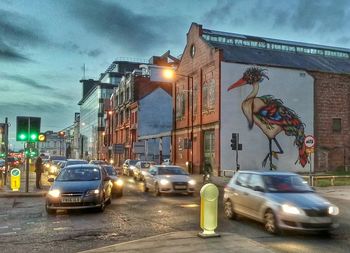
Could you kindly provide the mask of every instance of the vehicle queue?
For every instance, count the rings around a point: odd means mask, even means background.
[[[286,230],[330,232],[338,226],[336,218],[339,213],[339,208],[320,196],[297,174],[288,172],[256,171],[237,171],[224,189],[223,199],[224,207],[222,211],[228,219],[234,219],[239,215],[261,222],[268,233],[276,234]],[[179,166],[168,164],[158,165],[151,161],[126,160],[120,170],[102,161],[91,161],[88,165],[86,161],[70,159],[59,169],[57,177],[48,179],[52,184],[46,199],[46,209],[49,214],[53,214],[56,210],[67,209],[79,209],[92,208],[98,211],[104,211],[106,205],[110,204],[114,198],[123,197],[124,179],[129,177],[142,184],[144,192],[152,192],[154,196],[173,194],[185,194],[193,196],[199,187],[195,187],[202,182],[196,182],[188,172]]]

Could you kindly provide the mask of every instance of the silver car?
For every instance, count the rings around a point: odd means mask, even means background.
[[[150,167],[147,173],[144,174],[144,189],[146,192],[150,189],[154,191],[155,196],[159,196],[162,193],[186,193],[190,195],[193,195],[195,191],[195,187],[196,183],[189,175],[184,169],[178,166],[168,165],[154,165]]]
[[[224,190],[224,208],[225,214],[229,219],[234,219],[237,214],[256,220],[263,223],[266,230],[270,233],[275,234],[283,230],[323,231],[330,231],[338,226],[335,222],[335,218],[339,213],[338,207],[316,194],[312,188],[298,175],[294,173],[282,172],[267,172],[245,171],[238,171],[232,178]]]

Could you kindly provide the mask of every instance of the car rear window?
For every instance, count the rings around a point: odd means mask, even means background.
[[[68,168],[63,169],[56,179],[56,181],[89,181],[100,180],[101,178],[100,173],[100,169],[98,168],[86,167],[72,168],[66,167]]]

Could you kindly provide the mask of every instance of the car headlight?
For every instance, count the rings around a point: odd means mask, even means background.
[[[333,205],[334,206],[329,206],[328,211],[329,214],[332,215],[338,215],[339,213],[339,208],[338,207]]]
[[[129,166],[130,171],[131,170],[135,170],[136,168],[137,167],[130,165],[132,166]]]
[[[100,190],[99,192],[99,189],[93,189],[95,190],[90,190],[86,192],[86,195],[95,195],[99,194]]]
[[[189,180],[188,183],[190,185],[194,186],[196,184],[195,180],[191,179],[193,180]]]
[[[169,180],[165,179],[161,179],[160,182],[161,185],[167,185],[169,182]]]
[[[118,178],[115,182],[116,185],[119,186],[123,186],[124,183],[123,180],[119,179]]]
[[[53,189],[55,190],[49,190],[48,195],[52,196],[50,197],[55,197],[56,198],[60,196],[60,191],[57,189]]]
[[[50,170],[54,172],[55,171],[57,171],[57,167],[56,166],[52,166],[51,165]]]
[[[141,171],[142,175],[146,175],[147,172],[145,171]]]
[[[287,204],[283,204],[282,207],[282,211],[289,214],[299,215],[301,214],[301,210],[298,208],[294,206]]]

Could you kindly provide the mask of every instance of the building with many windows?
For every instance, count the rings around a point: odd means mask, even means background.
[[[175,117],[172,148],[173,162],[184,166],[188,163],[195,173],[200,173],[204,166],[210,166],[216,174],[223,174],[225,170],[235,170],[238,166],[242,169],[273,169],[306,172],[310,170],[323,171],[344,167],[350,163],[349,151],[350,131],[349,113],[350,75],[350,49],[340,48],[251,36],[205,29],[200,25],[193,23],[187,35],[187,41],[177,71],[177,78],[173,86],[173,101]],[[231,150],[232,134],[239,134],[239,151]],[[307,136],[315,136],[317,146],[313,148],[305,141]]]

